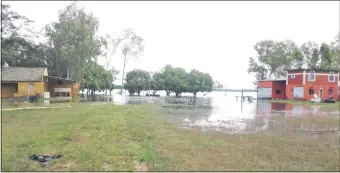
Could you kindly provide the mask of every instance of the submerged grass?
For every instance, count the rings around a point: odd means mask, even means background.
[[[316,103],[312,103],[311,101],[307,101],[291,100],[267,100],[270,102],[282,103],[295,104],[312,105],[325,107],[329,107],[334,108],[339,110],[340,108],[340,102],[338,101],[334,103],[322,103],[324,102]]]
[[[72,108],[62,108],[38,110],[23,110],[2,112],[2,171],[131,171],[135,170],[146,171],[269,171],[339,171],[339,136],[330,136],[310,137],[292,134],[270,136],[261,134],[235,135],[179,129],[155,114],[153,105],[118,106],[111,104],[74,104]],[[34,154],[64,154],[62,158],[44,167],[28,159],[29,155]]]

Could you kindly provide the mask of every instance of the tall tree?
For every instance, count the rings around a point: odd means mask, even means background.
[[[126,85],[124,85],[125,89],[127,89],[132,96],[136,91],[139,97],[141,91],[146,89],[148,85],[150,78],[150,74],[146,71],[137,69],[127,73],[126,78]]]
[[[322,43],[319,50],[320,58],[321,59],[320,66],[321,69],[330,69],[328,70],[332,69],[332,62],[333,58],[331,57],[332,53],[331,48],[328,44],[324,43]]]
[[[156,91],[163,90],[164,88],[164,77],[162,73],[158,72],[157,72],[152,75],[151,84],[151,89],[153,90],[153,94],[155,94],[158,92]]]
[[[33,21],[24,16],[17,13],[11,10],[9,5],[5,4],[1,4],[1,50],[2,48],[1,55],[1,62],[3,66],[5,62],[11,66],[44,66],[44,60],[39,57],[43,50],[41,49],[42,45],[36,45],[32,40],[33,36],[34,37],[38,35],[32,30],[32,25]]]
[[[102,38],[102,53],[103,51],[102,56],[104,57],[105,63],[105,69],[107,73],[108,77],[106,80],[107,86],[105,90],[105,95],[107,95],[107,90],[110,90],[110,96],[113,89],[114,89],[114,85],[113,83],[116,78],[116,76],[118,73],[118,71],[114,69],[111,65],[112,59],[113,59],[113,55],[115,52],[118,45],[120,41],[119,39],[115,39],[111,36],[108,34],[106,34],[106,36]]]
[[[122,38],[118,38],[116,42],[121,46],[121,52],[123,56],[123,62],[122,79],[122,83],[121,94],[123,94],[124,82],[125,70],[126,66],[130,59],[138,59],[138,57],[142,54],[144,50],[143,39],[139,36],[131,29],[125,29],[124,31],[124,35]]]
[[[337,70],[340,71],[340,33],[338,33],[335,38],[335,40],[331,42],[331,46],[332,50],[331,52],[333,59],[333,66],[332,68]]]
[[[306,68],[316,69],[318,65],[319,59],[320,59],[319,54],[318,46],[315,42],[309,41],[303,44],[302,43],[301,49],[300,47],[303,56],[304,62],[304,64],[308,67]]]
[[[54,48],[54,52],[56,56],[54,62],[56,73],[59,77],[64,77],[65,75],[67,79],[73,79],[82,82],[85,72],[86,63],[97,58],[101,53],[101,39],[96,34],[98,27],[99,23],[97,19],[90,12],[89,14],[84,11],[83,8],[78,7],[77,3],[73,2],[60,12],[58,21],[46,26],[46,36],[48,39],[50,46]]]

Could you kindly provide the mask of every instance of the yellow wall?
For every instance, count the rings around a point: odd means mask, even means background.
[[[72,87],[72,96],[78,96],[79,94],[80,88],[80,84],[78,83],[74,83]]]
[[[43,96],[43,94],[45,89],[44,82],[18,82],[18,96],[19,96],[36,95],[34,94],[39,93],[42,98]],[[33,89],[28,89],[28,85],[29,83],[33,83],[34,87]]]
[[[2,83],[1,86],[1,98],[8,98],[13,97],[15,93],[17,93],[18,88],[18,84],[16,83]]]

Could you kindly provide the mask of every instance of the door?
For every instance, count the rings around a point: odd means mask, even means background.
[[[294,87],[293,92],[293,97],[296,98],[303,98],[304,94],[304,90],[303,87]]]
[[[323,95],[323,90],[321,88],[319,91],[319,96],[322,101]]]
[[[258,98],[272,98],[272,88],[259,88],[258,91]]]

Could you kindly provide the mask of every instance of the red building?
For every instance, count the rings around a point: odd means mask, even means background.
[[[336,71],[322,70],[318,70],[302,69],[300,70],[288,70],[288,74],[286,82],[286,98],[290,100],[296,99],[309,100],[314,97],[314,94],[317,94],[322,100],[327,99],[332,96],[334,99],[338,99],[339,91],[339,73]]]
[[[258,98],[282,99],[295,100],[309,100],[314,97],[314,93],[323,100],[332,97],[338,101],[339,89],[339,74],[337,71],[323,70],[318,70],[302,69],[300,70],[288,70],[287,79],[273,80],[265,80],[259,81],[258,88]]]
[[[284,79],[278,79],[274,80],[263,80],[259,81],[258,88],[258,98],[269,99],[285,99],[286,87],[286,80]]]

